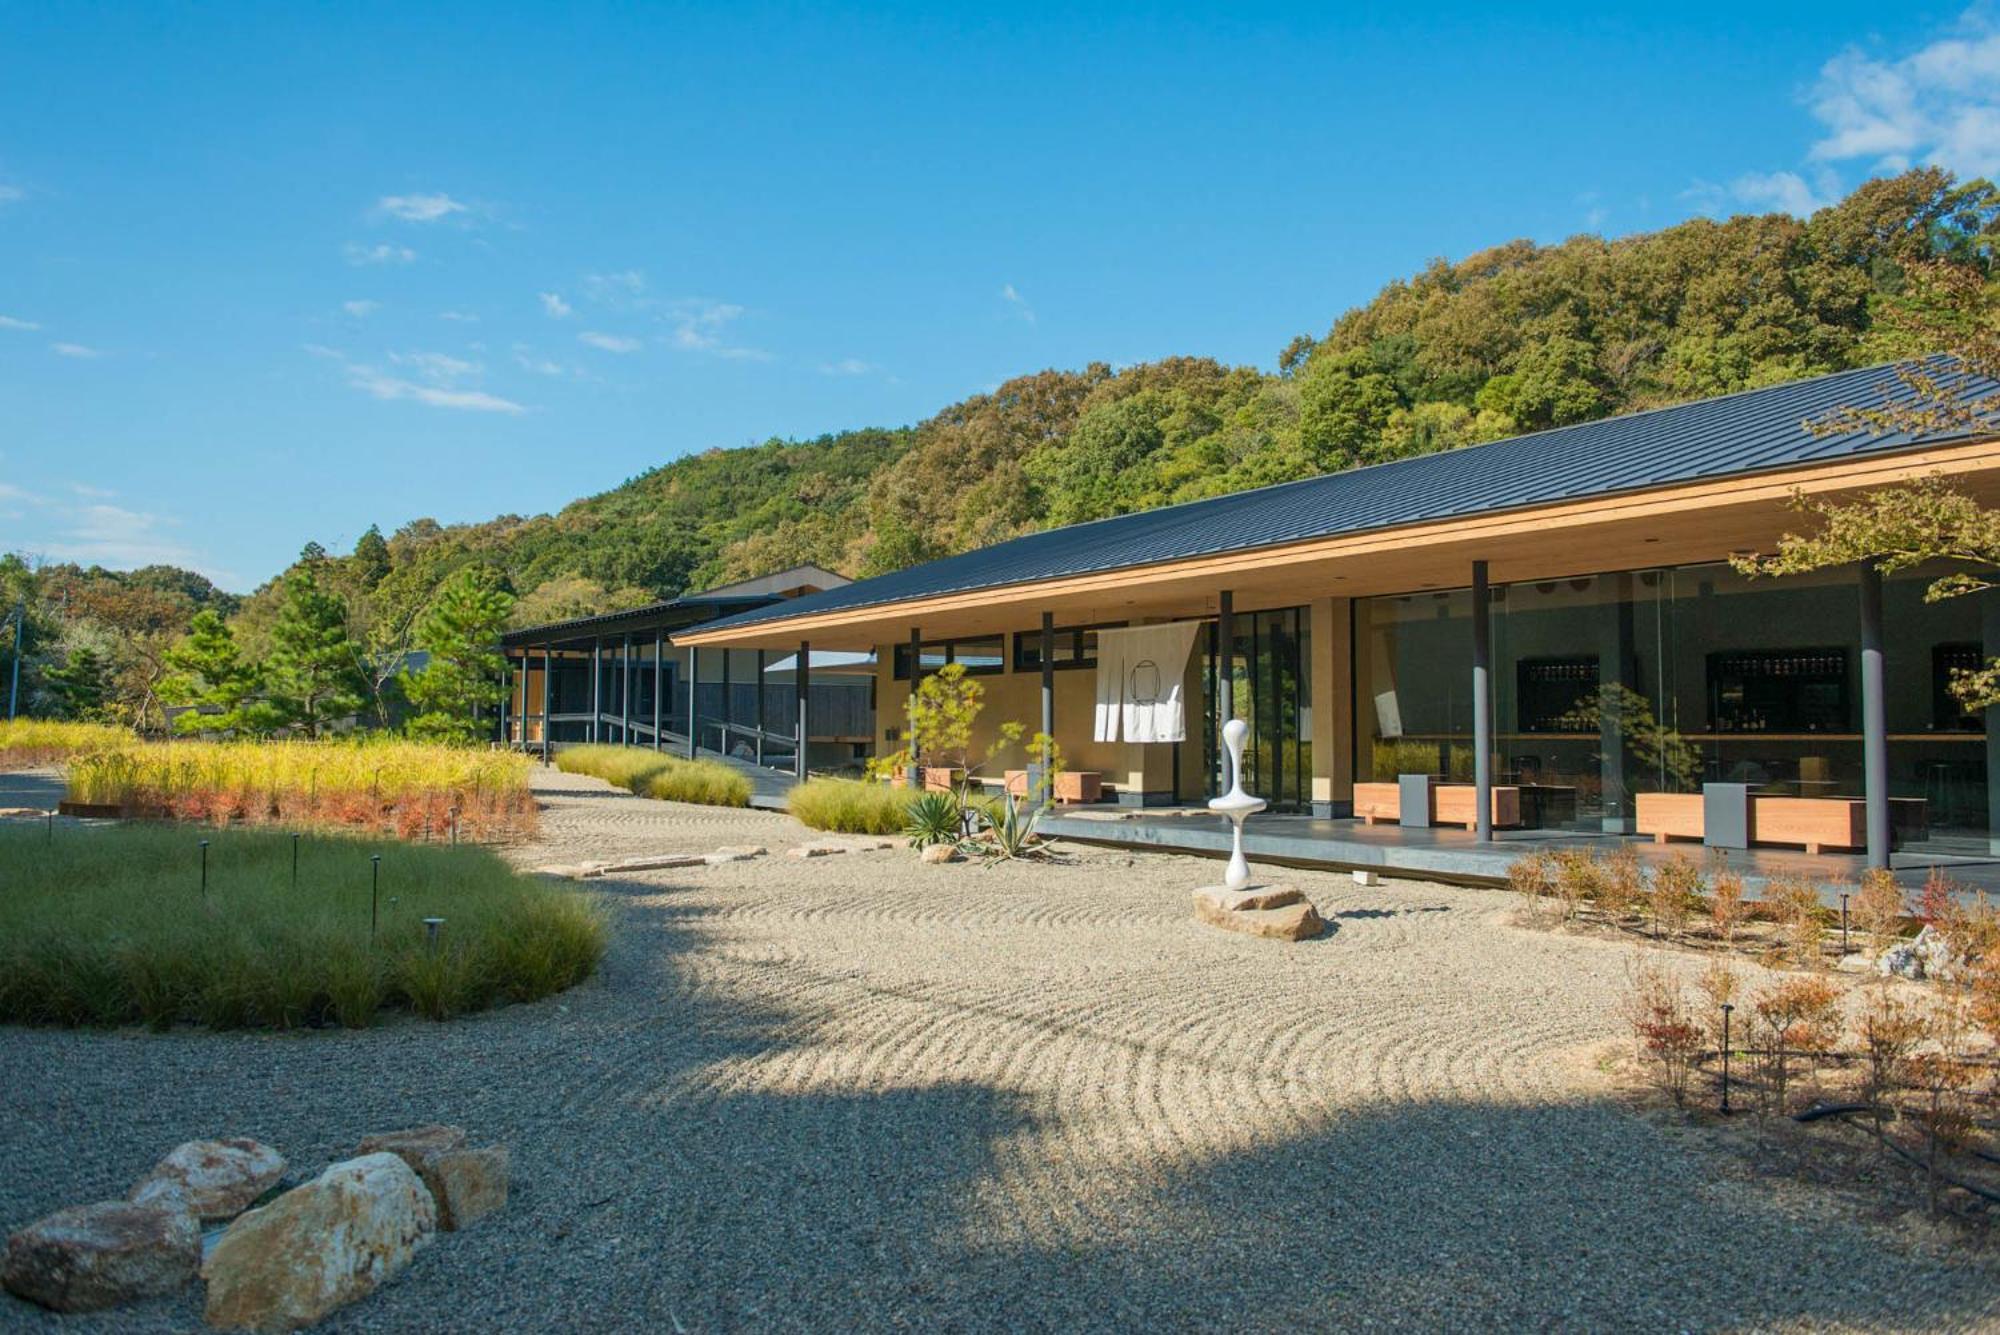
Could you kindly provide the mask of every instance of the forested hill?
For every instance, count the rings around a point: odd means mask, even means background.
[[[1366,305],[1341,315],[1323,336],[1293,339],[1270,372],[1188,356],[1128,367],[1039,371],[945,408],[912,429],[858,431],[683,458],[550,516],[445,529],[421,521],[395,536],[396,557],[430,570],[480,556],[503,564],[524,597],[517,621],[604,609],[809,560],[858,575],[881,572],[1032,530],[1871,363],[1905,352],[1870,332],[1881,303],[1897,300],[1902,262],[1917,254],[1989,252],[1999,213],[1993,188],[1927,168],[1870,183],[1805,222],[1783,214],[1700,220],[1614,240],[1582,235],[1551,247],[1518,240],[1393,281]]]
[[[1925,349],[1897,346],[1876,318],[1902,295],[1903,266],[1916,256],[1950,254],[1989,268],[2000,227],[2000,196],[1984,181],[1958,185],[1943,171],[1923,169],[1869,183],[1806,221],[1779,214],[1693,221],[1615,240],[1583,235],[1550,247],[1518,240],[1393,281],[1365,305],[1339,316],[1322,336],[1293,338],[1270,371],[1188,356],[1128,367],[1038,371],[944,408],[915,427],[863,430],[684,457],[552,515],[447,527],[422,519],[323,563],[326,577],[347,599],[354,631],[374,650],[393,653],[445,574],[476,560],[499,566],[520,596],[516,625],[605,611],[809,560],[857,575],[875,574],[1033,530],[1867,364]],[[233,623],[253,656],[274,611],[269,586],[246,598]]]

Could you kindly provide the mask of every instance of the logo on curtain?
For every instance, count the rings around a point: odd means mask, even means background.
[[[1128,697],[1132,703],[1143,706],[1152,705],[1160,700],[1162,678],[1160,670],[1154,660],[1142,659],[1133,665],[1128,674]]]

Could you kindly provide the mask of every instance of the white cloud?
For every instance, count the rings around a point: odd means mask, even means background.
[[[668,341],[672,347],[687,351],[695,351],[726,359],[764,361],[771,360],[771,354],[760,349],[727,343],[723,336],[726,328],[745,313],[743,306],[702,298],[689,298],[671,303],[665,312],[670,326]]]
[[[468,206],[442,192],[381,197],[376,206],[376,213],[407,222],[426,223],[440,221],[453,215],[468,212]]]
[[[1747,173],[1735,179],[1730,189],[1736,199],[1753,207],[1784,212],[1803,218],[1836,201],[1840,196],[1839,182],[1827,172],[1816,173],[1818,185],[1810,184],[1797,173],[1786,170],[1767,173]]]
[[[472,313],[453,310],[447,310],[439,313],[438,318],[447,322],[471,324],[479,322],[479,316]]]
[[[72,342],[56,342],[50,345],[52,351],[62,356],[77,359],[94,359],[103,355],[100,350],[84,345]]]
[[[19,187],[4,183],[0,183],[0,207],[20,201],[26,197],[26,192]]]
[[[53,541],[44,544],[47,554],[58,559],[123,569],[157,563],[199,568],[200,555],[168,531],[179,522],[165,516],[101,502],[58,508],[60,526]]]
[[[0,329],[23,331],[36,331],[42,327],[39,323],[0,314]]]
[[[625,354],[637,351],[642,345],[640,340],[633,338],[595,331],[586,331],[577,335],[579,341],[590,346],[613,353]]]
[[[565,319],[573,313],[573,308],[559,293],[551,292],[539,293],[539,300],[546,314],[553,319]]]
[[[42,503],[43,498],[16,485],[0,481],[0,501],[17,501],[38,504]]]
[[[364,299],[344,301],[342,307],[343,311],[350,316],[357,319],[365,318],[380,308],[380,303],[374,300]]]
[[[873,364],[857,358],[846,358],[838,361],[824,364],[819,368],[823,374],[841,376],[855,376],[869,374],[879,369]]]
[[[1869,170],[1901,170],[1916,161],[1941,166],[1964,176],[1990,176],[2000,171],[2000,32],[1982,7],[1967,11],[1954,32],[1898,59],[1877,58],[1853,47],[1825,63],[1807,104],[1826,132],[1811,148],[1811,158],[1824,162],[1863,160]]]
[[[612,273],[595,273],[586,275],[583,281],[584,292],[591,300],[610,305],[628,304],[645,293],[647,285],[643,274],[635,268]]]
[[[424,383],[388,374],[372,366],[354,361],[337,350],[318,345],[307,345],[306,351],[339,364],[350,386],[383,401],[410,401],[444,409],[517,415],[528,411],[523,405],[487,392],[458,385],[458,380],[478,373],[478,366],[447,355],[427,353],[392,354],[391,362],[412,368],[431,383]]]
[[[95,499],[114,499],[118,493],[112,490],[78,482],[72,482],[69,489],[77,495]]]
[[[561,364],[539,356],[528,345],[516,344],[513,349],[515,363],[522,368],[536,374],[547,376],[560,376],[566,373],[565,369]]]
[[[405,264],[413,262],[417,257],[416,252],[410,248],[383,243],[370,247],[355,243],[347,243],[343,248],[343,254],[350,265],[358,266]]]
[[[485,370],[481,364],[437,352],[389,353],[390,363],[410,369],[432,383],[449,384],[481,376]]]
[[[1011,305],[1025,322],[1032,324],[1036,321],[1035,312],[1026,300],[1011,283],[1003,284],[1001,295],[1004,301]]]

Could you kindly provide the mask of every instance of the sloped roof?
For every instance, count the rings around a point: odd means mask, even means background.
[[[1815,436],[1804,425],[1839,408],[1870,408],[1912,399],[1893,366],[1884,365],[1616,417],[1042,532],[707,623],[703,632],[984,589],[1122,569],[1426,522],[1792,467],[1969,438],[1965,433],[1918,437],[1899,432]],[[2000,383],[1957,372],[1941,357],[1929,369],[1974,396],[2000,392]]]

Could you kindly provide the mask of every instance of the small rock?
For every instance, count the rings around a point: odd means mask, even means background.
[[[461,1230],[505,1206],[509,1188],[510,1157],[506,1147],[495,1146],[476,1149],[454,1149],[430,1157],[421,1173],[438,1206],[441,1228],[450,1231]]]
[[[920,861],[925,864],[944,864],[959,860],[959,854],[956,847],[948,843],[935,843],[925,846],[920,853]]]
[[[1916,980],[1931,979],[1950,981],[1958,977],[1965,967],[1964,957],[1944,934],[1927,923],[1913,940],[1892,945],[1882,952],[1877,963],[1879,973]]]
[[[608,875],[666,869],[676,869],[704,865],[705,855],[688,853],[655,855],[603,865],[598,874]]]
[[[448,1231],[462,1228],[506,1203],[509,1177],[509,1154],[502,1146],[468,1150],[466,1131],[456,1126],[432,1124],[368,1137],[356,1148],[359,1154],[383,1152],[395,1154],[421,1177],[437,1208],[440,1227]]]
[[[0,1279],[8,1291],[53,1310],[65,1312],[90,1311],[178,1290],[193,1279],[200,1262],[200,1233],[194,1218],[185,1211],[164,1206],[114,1201],[66,1208],[13,1233],[7,1241]]]
[[[231,1219],[242,1212],[279,1182],[287,1162],[277,1151],[255,1140],[239,1137],[185,1142],[170,1152],[128,1194],[133,1203],[180,1207],[205,1222]]]
[[[435,1234],[436,1209],[430,1192],[404,1159],[385,1151],[330,1165],[319,1177],[234,1220],[200,1270],[208,1285],[205,1316],[210,1325],[231,1329],[290,1330],[313,1324],[334,1310],[367,1295],[402,1271]]]
[[[1303,899],[1302,893],[1293,887],[1285,885],[1254,885],[1235,890],[1216,886],[1206,887],[1196,892],[1197,899],[1208,898],[1218,910],[1229,912],[1282,907],[1298,903]]]
[[[764,856],[768,851],[764,845],[726,845],[718,848],[712,857],[727,857],[739,860],[749,859]]]
[[[794,847],[787,850],[787,855],[798,859],[811,859],[844,853],[848,850],[839,846],[824,844],[809,844]]]

